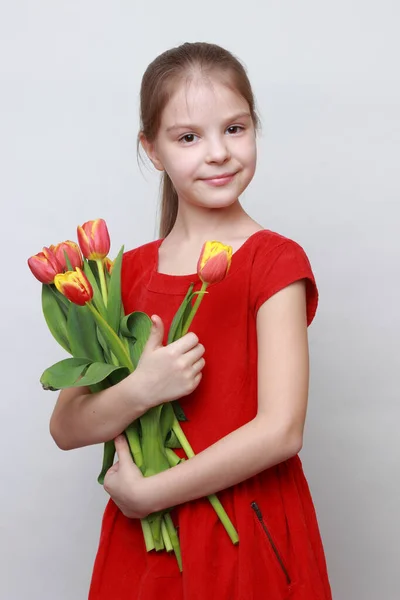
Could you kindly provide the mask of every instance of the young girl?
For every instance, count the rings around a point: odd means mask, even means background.
[[[89,600],[284,600],[329,600],[331,595],[323,549],[313,504],[298,454],[301,448],[308,396],[309,368],[307,328],[316,313],[318,294],[309,260],[299,244],[258,224],[244,210],[238,200],[253,178],[256,166],[256,134],[259,124],[252,92],[244,67],[230,52],[218,46],[205,43],[187,43],[161,54],[148,67],[142,80],[140,142],[156,169],[162,172],[163,192],[160,239],[125,253],[122,270],[122,295],[126,313],[139,309],[152,316],[153,328],[136,371],[116,386],[90,395],[88,387],[61,391],[51,422],[51,432],[59,447],[69,449],[116,438],[118,461],[107,473],[104,486],[111,498],[106,507],[89,595]],[[189,421],[181,424],[197,456],[161,473],[145,479],[130,457],[126,440],[118,434],[150,407],[178,398]],[[232,263],[226,279],[210,287],[189,333],[179,340],[166,346],[167,329],[191,282],[201,289],[195,266],[205,240],[217,240],[233,247]],[[168,507],[179,532],[183,566],[181,574],[173,553],[146,551],[139,518]],[[240,542],[234,546],[205,496],[216,492],[237,530]]]

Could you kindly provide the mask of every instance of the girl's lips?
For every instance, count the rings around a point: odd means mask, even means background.
[[[233,174],[228,176],[207,179],[203,179],[204,182],[210,185],[215,186],[222,186],[232,181],[236,173]]]

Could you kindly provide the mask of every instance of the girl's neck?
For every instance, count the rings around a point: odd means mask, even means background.
[[[176,221],[171,231],[167,236],[169,241],[174,244],[187,243],[191,245],[197,245],[208,239],[228,239],[234,237],[246,237],[252,233],[259,226],[245,211],[238,200],[235,204],[225,208],[204,209],[203,207],[189,207],[185,206],[185,209],[179,208]]]

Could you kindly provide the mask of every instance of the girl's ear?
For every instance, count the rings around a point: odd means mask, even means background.
[[[141,132],[139,136],[140,142],[148,157],[151,161],[157,170],[164,171],[164,168],[157,154],[154,143],[150,143],[146,138],[142,132]]]

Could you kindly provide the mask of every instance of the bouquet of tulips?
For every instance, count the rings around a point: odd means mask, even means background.
[[[129,375],[137,366],[151,329],[151,319],[145,313],[138,311],[125,315],[121,299],[121,268],[124,245],[113,262],[109,259],[110,239],[106,223],[102,218],[85,223],[77,228],[78,244],[70,240],[47,247],[27,260],[33,274],[42,284],[42,309],[48,328],[56,340],[72,357],[59,361],[45,370],[40,379],[43,389],[58,390],[69,387],[88,386],[93,393],[117,383]],[[182,459],[172,449],[182,447],[189,459],[194,453],[180,425],[185,416],[177,400],[152,407],[124,431],[133,459],[145,476],[150,476],[177,465]],[[168,334],[168,344],[186,334],[209,285],[222,280],[229,270],[233,248],[214,241],[204,243],[198,263],[198,274],[202,282],[201,291],[193,292],[194,282],[190,285],[186,295],[171,324]],[[140,519],[147,551],[160,550],[174,551],[180,568],[182,568],[179,540],[168,509]],[[234,544],[238,542],[238,534],[215,494],[209,495],[209,500]],[[102,468],[98,480],[102,485],[107,470],[113,465],[115,453],[114,440],[105,441]]]

